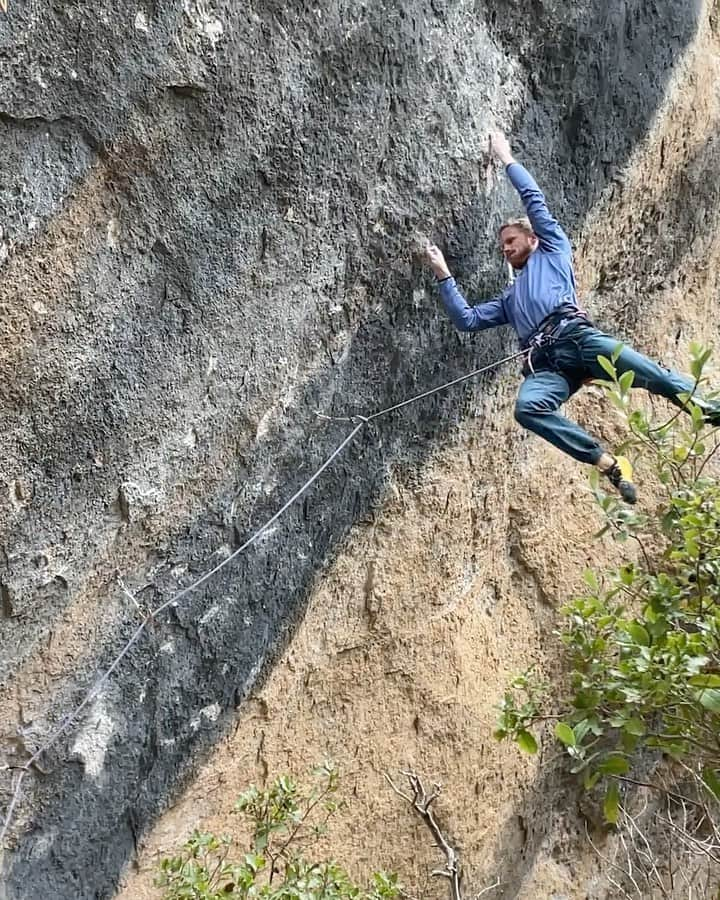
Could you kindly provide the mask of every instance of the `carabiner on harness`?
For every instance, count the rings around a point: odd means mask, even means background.
[[[545,349],[554,343],[556,339],[550,333],[539,331],[534,334],[528,346],[528,351],[527,360],[528,366],[533,375],[537,374],[533,365],[533,354],[538,351]]]

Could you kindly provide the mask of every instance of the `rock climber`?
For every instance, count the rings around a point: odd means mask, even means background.
[[[507,220],[500,228],[499,237],[502,253],[515,273],[515,280],[498,296],[471,307],[458,289],[440,249],[428,242],[424,253],[438,281],[442,303],[458,331],[475,331],[508,324],[516,330],[522,347],[529,350],[523,370],[524,379],[516,401],[515,418],[520,424],[579,461],[596,466],[630,505],[636,502],[637,494],[630,471],[596,439],[557,411],[588,379],[608,377],[598,362],[598,356],[611,358],[622,343],[597,329],[578,305],[570,242],[557,220],[553,217],[535,180],[514,158],[504,133],[495,131],[490,137],[490,149],[503,165],[523,204],[528,217]],[[685,406],[677,394],[693,392],[694,381],[664,368],[624,344],[614,363],[619,376],[629,370],[635,373],[633,385],[662,396],[681,407]],[[693,398],[706,412],[706,419],[713,425],[720,424],[720,409]]]

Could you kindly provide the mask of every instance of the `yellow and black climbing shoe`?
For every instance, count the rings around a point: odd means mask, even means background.
[[[628,459],[622,457],[617,457],[609,468],[602,471],[603,475],[608,478],[611,483],[618,491],[625,502],[629,504],[635,504],[637,500],[637,492],[635,486],[632,481],[632,467]]]

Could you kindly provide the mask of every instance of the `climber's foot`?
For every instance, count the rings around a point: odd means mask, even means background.
[[[712,427],[716,427],[720,426],[720,403],[716,400],[709,401],[705,398],[699,397],[692,397],[692,403],[699,408],[702,414],[702,419],[704,423]]]
[[[712,427],[716,427],[720,426],[720,409],[715,408],[705,411],[703,416],[704,422]]]
[[[611,483],[617,490],[625,502],[632,505],[636,503],[637,499],[637,491],[635,486],[632,481],[632,468],[628,460],[622,457],[613,457],[606,453],[604,458],[599,465],[601,472]]]

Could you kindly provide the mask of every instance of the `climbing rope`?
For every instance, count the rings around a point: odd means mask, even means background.
[[[527,350],[521,350],[460,377],[366,416],[357,415],[347,418],[320,416],[327,419],[352,422],[355,426],[315,472],[278,510],[239,547],[231,554],[192,583],[148,613],[107,669],[100,676],[82,701],[62,719],[60,723],[45,741],[21,767],[13,767],[17,773],[16,782],[0,835],[0,850],[3,845],[19,801],[23,781],[44,754],[49,750],[96,696],[146,630],[149,623],[165,610],[196,590],[257,541],[312,485],[354,439],[370,422],[499,367],[526,355]],[[123,588],[133,601],[138,603],[130,592]]]

